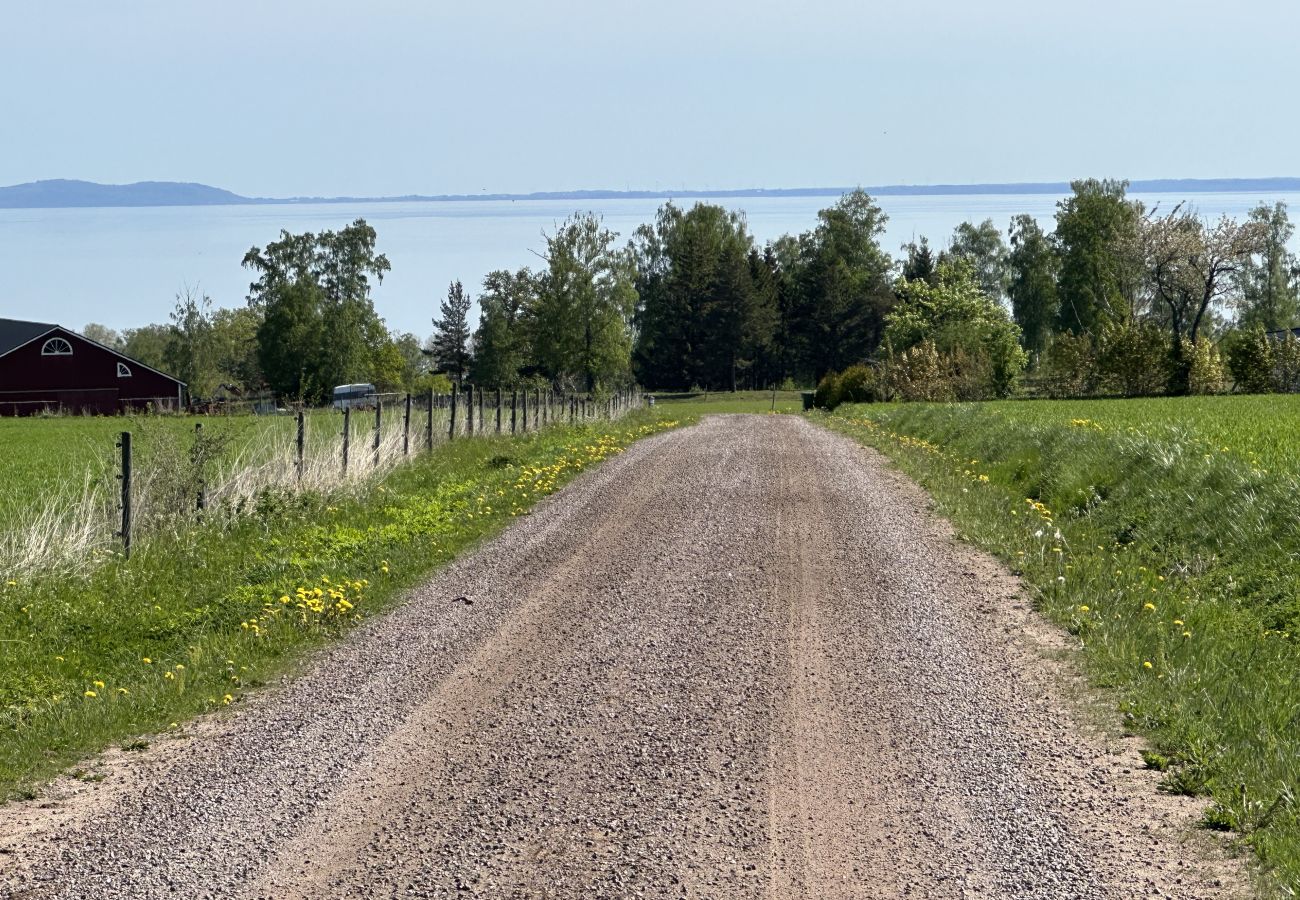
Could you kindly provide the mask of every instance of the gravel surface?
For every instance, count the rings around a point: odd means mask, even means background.
[[[956,545],[917,489],[874,453],[794,417],[728,416],[645,440],[551,498],[497,539],[440,574],[406,603],[318,656],[304,675],[129,761],[110,755],[102,785],[54,785],[51,799],[0,808],[0,896],[44,898],[625,897],[752,898],[1224,898],[1239,878],[1215,847],[1187,827],[1196,806],[1157,794],[1129,744],[1082,723],[1060,665],[1047,658],[1060,640],[1027,610],[1014,579],[992,562]]]

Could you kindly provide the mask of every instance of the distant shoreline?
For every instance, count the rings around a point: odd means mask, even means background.
[[[202,184],[171,182],[143,182],[125,185],[108,185],[72,180],[52,180],[0,187],[0,209],[112,208],[235,205],[291,205],[367,203],[504,201],[578,201],[634,199],[731,199],[781,197],[839,197],[853,187],[756,188],[725,190],[586,190],[519,193],[412,195],[377,197],[325,197],[251,198]],[[1132,193],[1235,193],[1248,192],[1275,193],[1300,191],[1300,177],[1272,177],[1268,178],[1135,180],[1128,185]],[[1070,191],[1069,182],[1008,183],[867,186],[863,189],[873,196],[1067,195]]]

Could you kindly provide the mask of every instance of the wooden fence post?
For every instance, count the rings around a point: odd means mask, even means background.
[[[435,396],[432,387],[428,392],[427,398],[428,402],[426,428],[426,449],[430,451],[433,449],[434,438],[433,419],[434,402]]]
[[[125,558],[129,559],[131,550],[132,512],[132,458],[131,435],[130,431],[122,431],[120,435],[118,446],[121,452],[121,469],[118,477],[121,482],[121,528],[119,535],[122,539]]]
[[[517,429],[517,418],[518,390],[512,391],[511,402],[511,417],[510,422],[511,434],[514,435]]]
[[[345,406],[343,411],[342,452],[342,473],[345,478],[347,474],[350,440],[350,406]]]
[[[304,475],[305,461],[305,412],[300,410],[297,415],[296,446],[296,458],[295,463],[296,477],[299,483],[302,481]]]
[[[380,456],[382,425],[382,400],[376,399],[373,441],[373,467],[377,468],[380,463]]]
[[[486,431],[486,421],[484,417],[484,400],[482,387],[477,387],[478,421],[480,435]]]
[[[526,387],[522,392],[523,396],[522,423],[522,431],[526,433],[528,431],[529,415],[529,391]]]
[[[202,441],[202,423],[198,421],[195,425],[195,450],[192,460],[195,465],[197,478],[196,505],[197,511],[201,513],[206,507],[206,497],[204,473],[202,467],[203,460]]]
[[[412,409],[412,398],[409,392],[405,397],[405,403],[403,423],[403,456],[409,456],[410,432],[410,424]]]
[[[495,429],[497,434],[500,434],[502,429],[502,392],[499,386],[495,391]]]
[[[454,440],[456,427],[457,409],[457,398],[459,394],[459,387],[454,385],[453,386],[450,399],[450,420],[448,432],[449,436],[449,440]]]
[[[474,403],[474,389],[472,385],[467,385],[465,389],[466,393],[466,414],[467,436],[473,436],[475,426]]]

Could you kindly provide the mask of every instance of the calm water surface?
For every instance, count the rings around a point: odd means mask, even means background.
[[[54,321],[77,328],[92,320],[120,329],[166,319],[176,293],[187,285],[206,292],[220,306],[242,305],[252,275],[239,265],[246,250],[276,239],[282,229],[294,232],[337,229],[361,216],[377,228],[379,249],[392,261],[392,272],[374,292],[375,305],[391,327],[424,335],[450,280],[461,279],[475,293],[484,274],[494,269],[538,264],[544,234],[577,209],[602,213],[607,226],[627,238],[640,224],[652,221],[662,200],[608,200],[587,202],[509,201],[379,203],[107,209],[0,210],[0,316]],[[892,254],[913,237],[927,236],[933,246],[942,247],[958,222],[991,218],[1004,232],[1012,216],[1026,211],[1050,227],[1058,197],[1047,195],[884,197],[879,202],[890,217],[883,243]],[[834,197],[805,198],[725,198],[713,202],[746,212],[751,230],[760,243],[813,228],[818,210],[834,203]],[[1300,211],[1300,193],[1267,196],[1220,193],[1193,195],[1193,203],[1202,214],[1243,216],[1260,201],[1281,200]],[[1149,204],[1171,206],[1180,198],[1173,195],[1135,195]]]

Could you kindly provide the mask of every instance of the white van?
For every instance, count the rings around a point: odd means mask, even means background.
[[[367,383],[336,386],[333,391],[332,407],[337,410],[342,410],[346,408],[374,408],[378,398],[374,385]]]

